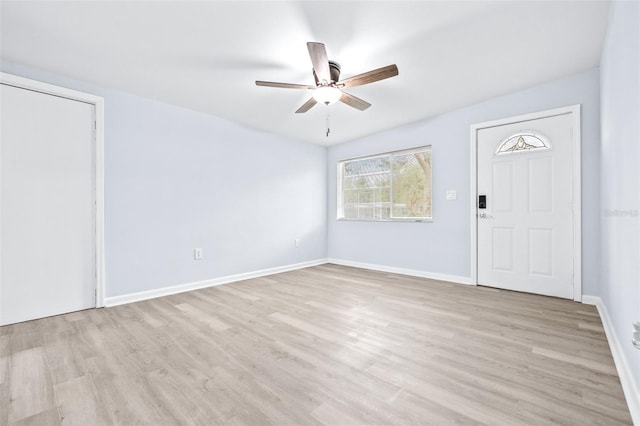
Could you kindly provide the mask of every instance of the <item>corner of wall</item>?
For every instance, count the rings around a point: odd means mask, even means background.
[[[606,306],[600,297],[591,295],[583,295],[582,303],[596,306],[602,322],[616,368],[633,422],[637,425],[640,425],[640,391],[635,383],[632,370],[626,359],[622,345]]]

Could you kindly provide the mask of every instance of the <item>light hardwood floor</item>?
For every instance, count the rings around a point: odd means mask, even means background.
[[[0,328],[0,425],[186,424],[324,425],[483,424],[495,425],[544,424],[607,425],[632,424],[597,311],[593,307],[561,299],[460,285],[332,265],[325,265],[117,307],[84,311]]]

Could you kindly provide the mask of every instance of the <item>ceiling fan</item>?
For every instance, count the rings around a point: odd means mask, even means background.
[[[263,81],[255,81],[256,85],[261,86],[296,89],[304,89],[313,90],[312,97],[299,108],[295,113],[302,113],[306,112],[319,102],[328,105],[340,101],[361,111],[367,109],[372,104],[341,90],[345,88],[359,86],[371,83],[398,75],[398,67],[394,64],[383,67],[347,78],[339,81],[340,71],[340,65],[336,62],[328,60],[325,44],[316,42],[308,42],[307,46],[313,67],[313,73],[316,85],[295,84]]]

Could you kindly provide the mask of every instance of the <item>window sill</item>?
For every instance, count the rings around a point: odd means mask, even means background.
[[[411,218],[403,219],[356,219],[338,218],[335,220],[342,222],[374,222],[393,223],[397,222],[402,223],[433,223],[433,218],[421,219],[409,219]]]

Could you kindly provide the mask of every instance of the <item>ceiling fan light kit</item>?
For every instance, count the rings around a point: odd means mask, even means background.
[[[324,86],[320,86],[315,89],[312,95],[315,100],[319,103],[322,103],[326,105],[330,105],[336,102],[340,99],[342,95],[342,91],[336,87],[328,85]]]
[[[394,64],[353,76],[340,81],[340,65],[336,62],[328,60],[325,45],[317,42],[308,42],[307,46],[313,67],[313,74],[316,86],[309,85],[273,82],[267,81],[255,81],[256,85],[270,87],[313,90],[312,97],[299,108],[295,113],[302,113],[306,112],[318,103],[329,105],[339,101],[361,111],[367,109],[371,104],[342,90],[344,88],[360,86],[378,81],[398,75],[398,67]]]

